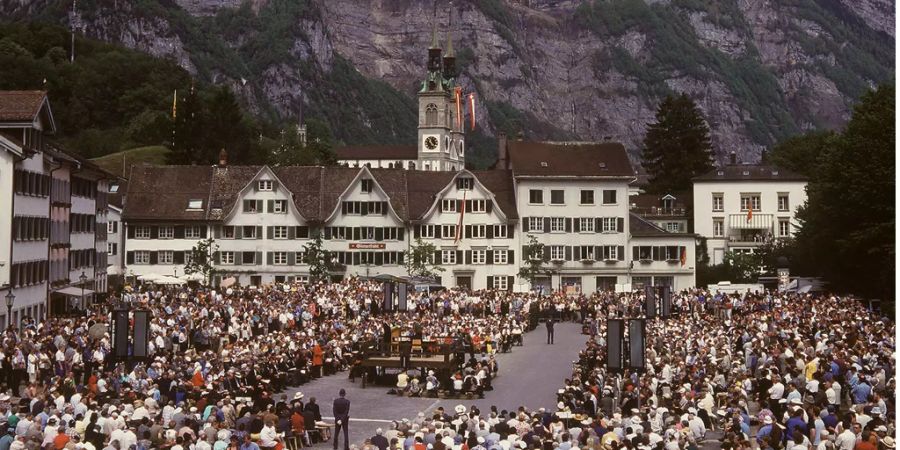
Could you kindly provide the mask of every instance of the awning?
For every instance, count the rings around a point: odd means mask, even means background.
[[[94,291],[90,289],[84,289],[83,292],[81,287],[70,286],[51,292],[54,293],[61,294],[74,297],[82,297],[82,292],[84,296],[88,296],[94,294]]]
[[[747,218],[747,214],[729,214],[729,227],[732,229],[764,229],[771,230],[773,222],[773,214],[761,214],[753,213],[749,221]]]

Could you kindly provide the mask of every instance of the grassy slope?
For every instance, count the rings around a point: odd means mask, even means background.
[[[167,156],[170,150],[163,146],[146,146],[113,153],[97,158],[91,160],[103,169],[120,176],[127,177],[128,168],[132,165],[142,164],[165,165]]]

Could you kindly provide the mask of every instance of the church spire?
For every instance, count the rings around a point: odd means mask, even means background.
[[[453,4],[452,0],[449,3],[448,19],[447,38],[446,52],[443,59],[443,68],[445,76],[448,80],[451,80],[457,76],[455,64],[455,57],[452,40],[453,27],[452,23],[453,9]]]

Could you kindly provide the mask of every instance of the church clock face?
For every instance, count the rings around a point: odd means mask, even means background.
[[[425,138],[424,144],[427,149],[431,150],[435,150],[438,146],[439,142],[436,136],[427,136],[429,137]]]

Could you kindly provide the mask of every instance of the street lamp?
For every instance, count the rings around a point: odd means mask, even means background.
[[[81,275],[80,274],[79,279],[81,283],[81,307],[84,308],[84,294],[86,281],[88,277],[86,275],[84,271],[83,271]]]
[[[6,304],[7,310],[7,329],[12,325],[12,317],[11,313],[13,305],[14,305],[15,297],[11,287],[5,297]]]

